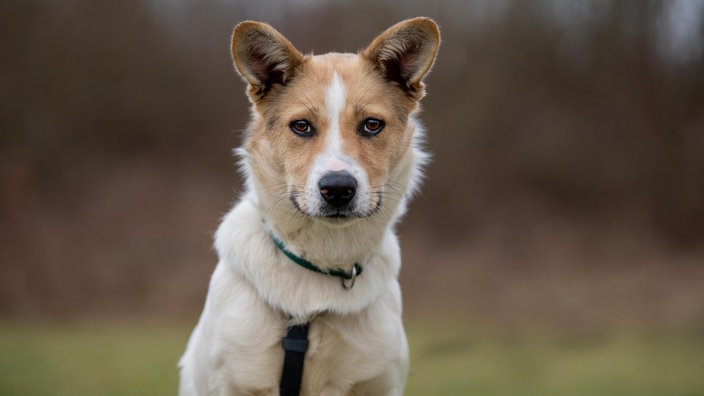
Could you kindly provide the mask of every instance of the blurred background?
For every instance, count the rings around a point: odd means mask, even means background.
[[[249,114],[243,84],[234,72],[229,51],[230,30],[242,19],[269,21],[303,52],[358,51],[388,26],[404,18],[421,15],[436,18],[444,38],[437,64],[428,79],[423,116],[433,157],[423,189],[399,229],[404,260],[401,279],[414,363],[407,394],[527,394],[704,395],[704,381],[696,369],[704,366],[704,0],[614,0],[298,1],[76,0],[2,0],[0,10],[0,356],[0,394],[174,394],[177,380],[174,366],[197,319],[216,260],[210,242],[220,219],[243,190],[231,150],[238,145]]]

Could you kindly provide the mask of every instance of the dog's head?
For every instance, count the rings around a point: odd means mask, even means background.
[[[333,224],[347,224],[350,220],[369,217],[381,212],[394,212],[414,188],[424,156],[416,144],[421,132],[413,116],[424,93],[423,78],[433,65],[440,39],[437,25],[429,18],[415,18],[394,25],[379,36],[364,50],[357,54],[302,55],[288,40],[267,24],[249,21],[241,23],[235,28],[232,39],[232,54],[236,68],[248,85],[247,93],[253,105],[253,116],[242,152],[248,178],[259,197],[269,209],[283,206],[297,213]]]

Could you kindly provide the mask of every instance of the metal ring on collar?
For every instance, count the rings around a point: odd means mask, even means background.
[[[355,263],[352,268],[350,272],[349,277],[345,277],[341,278],[341,282],[343,287],[347,290],[348,290],[354,287],[358,273],[358,264]]]

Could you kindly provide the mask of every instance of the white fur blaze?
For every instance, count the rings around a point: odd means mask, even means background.
[[[325,92],[325,105],[326,115],[329,121],[329,126],[325,132],[325,150],[315,159],[306,183],[306,206],[314,212],[319,211],[325,204],[321,197],[318,187],[318,182],[326,173],[344,171],[352,175],[357,180],[358,190],[353,205],[355,211],[362,213],[368,211],[370,205],[368,181],[368,177],[363,167],[344,152],[341,116],[346,107],[348,90],[337,72],[333,72],[332,78]]]
[[[336,72],[334,72],[331,83],[326,93],[326,107],[330,121],[330,128],[328,132],[328,137],[327,141],[328,145],[328,152],[335,153],[341,153],[342,149],[342,141],[340,127],[340,115],[346,104],[347,89]]]

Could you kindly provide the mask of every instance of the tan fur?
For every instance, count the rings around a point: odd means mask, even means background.
[[[295,80],[275,99],[256,103],[257,111],[267,119],[276,118],[272,124],[261,123],[246,146],[248,152],[255,153],[264,140],[272,150],[270,160],[284,176],[288,185],[305,186],[304,178],[309,174],[313,159],[324,149],[327,130],[330,122],[322,106],[316,104],[324,103],[325,90],[335,70],[348,88],[348,106],[341,115],[340,123],[343,136],[343,148],[350,157],[365,167],[372,186],[384,187],[389,172],[407,146],[412,130],[407,127],[408,115],[415,110],[418,103],[401,91],[382,82],[382,78],[373,69],[373,65],[357,57],[340,54],[329,54],[313,58],[309,57],[300,68],[300,77]],[[386,130],[374,139],[361,140],[356,129],[360,121],[371,116],[386,120]],[[313,122],[319,131],[317,137],[304,142],[289,131],[289,120],[306,119]]]
[[[393,228],[418,184],[421,168],[427,157],[419,146],[424,132],[414,117],[425,89],[422,80],[433,64],[439,44],[439,34],[436,24],[427,18],[415,18],[390,27],[359,54],[302,55],[281,34],[266,24],[250,21],[239,24],[233,32],[232,53],[236,68],[247,84],[253,112],[243,147],[240,151],[248,189],[238,204],[226,216],[216,234],[215,246],[220,260],[211,281],[205,308],[182,359],[180,395],[276,395],[283,362],[282,338],[287,324],[310,322],[310,348],[306,355],[302,395],[402,395],[408,366],[408,353],[401,317],[401,297],[397,278],[400,265],[399,247]],[[317,188],[320,175],[343,169],[357,180],[358,190],[345,217],[324,217],[324,203]],[[276,248],[269,234],[277,235],[289,250],[323,268],[350,270],[354,263],[362,263],[364,271],[353,288],[346,291],[337,278],[311,272],[293,263]],[[360,126],[370,117],[384,121],[385,126],[379,134],[369,137],[360,133]],[[316,133],[300,137],[289,128],[294,120],[307,120]]]

